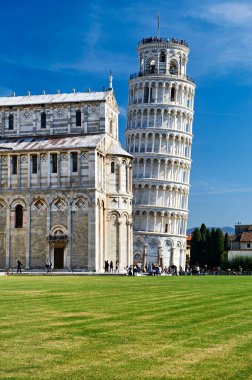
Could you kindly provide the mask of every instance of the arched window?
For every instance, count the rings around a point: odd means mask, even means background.
[[[166,57],[165,52],[162,51],[160,54],[160,62],[166,62]]]
[[[81,112],[82,111],[78,110],[76,112],[76,126],[81,126]]]
[[[175,75],[179,74],[178,73],[178,70],[177,63],[174,61],[173,60],[170,64],[170,74]]]
[[[23,226],[23,206],[19,204],[15,208],[15,228],[22,228]]]
[[[9,130],[13,130],[14,128],[14,115],[13,114],[9,114]]]
[[[46,128],[46,114],[47,113],[43,112],[41,114],[41,128]]]
[[[155,71],[155,61],[153,58],[150,62],[150,64],[149,69],[150,73],[154,73]]]
[[[176,88],[172,87],[171,92],[171,101],[175,101],[175,89]]]
[[[113,162],[111,162],[111,173],[115,173],[115,163]]]

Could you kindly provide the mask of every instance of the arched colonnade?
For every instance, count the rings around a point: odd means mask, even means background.
[[[144,205],[151,205],[159,207],[163,207],[177,209],[182,209],[187,210],[188,206],[188,200],[189,190],[181,187],[164,185],[148,184],[139,184],[133,186],[134,196],[134,204],[139,205],[143,204]]]

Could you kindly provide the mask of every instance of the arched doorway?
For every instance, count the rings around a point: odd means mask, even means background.
[[[53,268],[56,269],[63,269],[67,267],[67,246],[68,238],[66,228],[63,226],[57,225],[52,228],[49,236],[50,250],[50,255],[49,259],[52,263]]]

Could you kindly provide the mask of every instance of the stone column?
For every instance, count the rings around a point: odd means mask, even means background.
[[[156,212],[154,212],[154,221],[153,232],[157,231],[156,230],[156,219],[157,215],[156,217]]]
[[[101,269],[102,271],[103,267],[105,261],[105,257],[107,257],[107,232],[106,215],[106,209],[103,205],[103,210],[102,208],[103,214],[103,246],[102,261],[102,265]]]
[[[59,151],[57,154],[57,187],[60,188],[61,186],[61,154]]]
[[[155,144],[155,133],[153,133],[152,136],[152,148],[151,152],[154,152]]]
[[[78,151],[77,154],[77,163],[78,179],[78,183],[80,187],[81,185],[81,151]],[[103,168],[102,173],[102,189],[103,187],[103,172],[104,168],[103,163],[103,156],[102,158],[102,170]],[[71,166],[70,163],[67,165]]]
[[[129,267],[132,263],[133,259],[131,254],[132,250],[132,224],[133,224],[131,219],[130,218],[127,222],[127,264],[125,264]]]
[[[30,203],[30,199],[28,199],[27,210],[27,237],[26,252],[26,256],[25,269],[29,269],[30,267],[30,234],[30,215],[31,207],[29,203]]]
[[[146,161],[147,160],[143,159],[144,164],[143,175],[144,179],[146,175]]]
[[[11,187],[11,178],[12,174],[11,167],[11,162],[12,158],[9,154],[7,157],[8,163],[8,186],[9,190]]]
[[[143,270],[146,271],[147,259],[147,245],[145,244],[143,248],[143,261],[142,266],[143,264]]]
[[[163,230],[165,229],[163,228],[164,222],[164,212],[162,212],[161,215],[161,233],[165,232]]]
[[[73,205],[69,204],[67,210],[67,229],[68,237],[67,250],[66,261],[66,265],[67,269],[71,270],[71,264],[72,246],[72,210],[72,206]]]
[[[47,168],[47,183],[48,187],[50,187],[51,181],[51,171],[52,161],[52,157],[50,153],[48,153]]]
[[[121,164],[118,164],[118,192],[122,191],[121,190],[121,166],[122,168]]]
[[[118,260],[119,272],[121,271],[122,267],[122,228],[121,228],[123,220],[122,218],[118,218],[118,227],[119,239],[119,243]]]
[[[151,87],[149,82],[148,84],[148,90],[149,88],[148,95],[148,103],[150,103],[150,96],[152,85]]]
[[[163,249],[161,245],[159,246],[158,247],[158,265],[161,266],[162,270],[163,268]]]
[[[154,110],[154,128],[156,128],[156,118],[157,112],[158,111]]]
[[[173,263],[174,259],[174,248],[171,248],[170,257],[170,267]]]
[[[5,264],[7,268],[10,268],[11,264],[10,259],[10,243],[11,229],[11,211],[9,207],[7,205],[6,207],[6,262]]]
[[[51,205],[52,204],[48,203],[47,212],[47,237],[49,238],[51,226]],[[54,261],[52,260],[51,251],[51,247],[49,243],[48,245],[48,252],[47,256],[48,261],[51,261],[54,268]]]

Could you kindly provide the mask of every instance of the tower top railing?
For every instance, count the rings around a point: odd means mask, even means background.
[[[150,37],[146,38],[143,38],[140,42],[139,40],[138,46],[147,44],[156,43],[172,43],[182,45],[186,47],[189,47],[187,42],[184,40],[182,40],[174,38],[169,38],[171,39],[160,37]]]
[[[130,76],[130,80],[140,77],[149,76],[154,76],[170,78],[179,79],[185,79],[193,83],[195,83],[194,79],[191,76],[187,75],[181,75],[177,74],[173,75],[169,73],[165,74],[161,73],[159,74],[156,72],[146,72],[148,71],[144,72],[141,71],[133,73]]]

